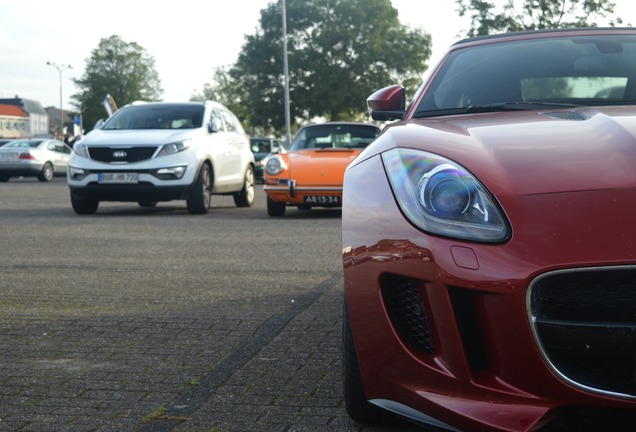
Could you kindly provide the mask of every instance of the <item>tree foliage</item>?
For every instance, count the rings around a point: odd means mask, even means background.
[[[604,19],[614,13],[615,4],[607,0],[507,0],[500,12],[495,13],[495,1],[475,0],[456,0],[457,10],[460,16],[468,16],[471,20],[471,25],[465,36],[471,37],[502,32],[575,27],[588,27],[597,26],[596,19]],[[623,23],[619,17],[607,23],[611,26]]]
[[[287,0],[286,5],[290,108],[292,122],[300,123],[316,117],[322,117],[328,120],[357,120],[366,118],[366,98],[376,89],[399,81],[414,89],[420,82],[420,75],[426,70],[426,61],[431,53],[431,36],[419,29],[410,29],[399,23],[397,11],[388,0]],[[237,61],[228,69],[217,70],[214,85],[205,85],[204,96],[214,96],[247,121],[249,128],[280,132],[284,127],[284,84],[282,18],[282,1],[274,1],[261,11],[260,26],[256,33],[247,36]]]
[[[72,95],[73,103],[82,113],[85,127],[92,128],[98,119],[106,117],[106,113],[102,103],[106,95],[110,94],[118,106],[122,106],[126,104],[137,100],[154,101],[158,100],[163,92],[158,73],[155,68],[155,60],[141,46],[134,42],[128,43],[124,41],[116,34],[108,38],[101,39],[99,45],[92,52],[90,58],[86,60],[85,74],[80,78],[72,80],[80,91]]]

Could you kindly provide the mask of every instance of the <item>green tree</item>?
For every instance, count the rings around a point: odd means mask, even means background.
[[[366,98],[376,89],[400,81],[413,91],[420,82],[420,76],[426,68],[426,61],[431,53],[431,37],[421,29],[409,29],[399,22],[397,11],[388,0],[287,0],[286,6],[291,123],[298,123],[320,116],[328,120],[358,120],[366,118]],[[219,95],[232,110],[240,106],[249,129],[258,128],[268,131],[282,131],[284,127],[284,83],[282,45],[282,6],[280,1],[274,1],[261,11],[260,26],[256,33],[247,36],[236,63],[226,70],[217,71],[215,84],[206,86],[209,94]]]
[[[108,38],[101,39],[99,45],[92,52],[90,58],[86,60],[85,72],[81,78],[73,79],[74,83],[80,90],[72,96],[73,103],[83,116],[84,127],[88,129],[92,128],[98,119],[106,117],[106,113],[102,103],[106,95],[110,93],[118,107],[137,100],[154,101],[158,100],[163,92],[158,74],[155,68],[155,60],[141,46],[134,42],[128,43],[124,41],[116,34]]]
[[[468,16],[471,20],[471,25],[465,35],[471,37],[502,32],[575,27],[586,27],[597,26],[596,19],[604,19],[613,14],[616,5],[607,0],[507,0],[499,13],[495,12],[496,5],[494,1],[475,0],[456,0],[457,10],[460,16]],[[607,23],[611,26],[623,23],[619,17]]]

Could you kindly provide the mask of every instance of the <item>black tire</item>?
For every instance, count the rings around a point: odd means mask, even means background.
[[[153,208],[157,206],[158,202],[156,201],[138,201],[138,205],[141,207],[146,208]]]
[[[0,182],[8,182],[10,178],[10,176],[6,175],[1,175],[0,178]]]
[[[53,179],[54,175],[54,170],[53,166],[50,162],[46,162],[43,167],[41,171],[37,176],[38,180],[42,182],[49,182]]]
[[[209,166],[205,163],[202,167],[198,177],[187,200],[187,208],[190,214],[206,214],[210,206],[211,198],[211,175]]]
[[[255,196],[255,178],[254,171],[253,167],[249,166],[245,174],[243,187],[240,192],[236,193],[233,197],[235,203],[237,207],[250,207],[254,204]]]
[[[269,216],[274,217],[280,217],[284,216],[286,208],[286,203],[282,202],[284,203],[273,201],[268,195],[267,200],[267,211]]]
[[[358,422],[368,424],[382,424],[386,423],[388,413],[383,412],[381,409],[368,402],[366,398],[351,329],[346,298],[343,301],[343,313],[342,352],[342,373],[343,393],[346,411],[351,418]]]
[[[86,215],[95,214],[97,210],[99,205],[99,201],[85,198],[75,193],[71,192],[71,201],[73,209],[76,214],[82,215]]]

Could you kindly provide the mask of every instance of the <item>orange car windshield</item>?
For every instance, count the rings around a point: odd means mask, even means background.
[[[330,148],[343,149],[364,148],[375,139],[379,132],[379,128],[373,125],[359,124],[325,124],[321,125],[313,125],[302,128],[296,136],[290,149],[291,151],[309,149],[332,149]]]

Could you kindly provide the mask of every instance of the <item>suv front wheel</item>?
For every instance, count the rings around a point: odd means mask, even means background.
[[[234,194],[234,201],[237,207],[249,207],[253,205],[255,197],[255,178],[253,166],[249,166],[246,171],[245,176],[244,185],[240,192]]]
[[[72,191],[70,195],[72,206],[76,214],[82,215],[86,215],[95,214],[97,210],[99,205],[99,201],[91,199],[86,198]]]
[[[202,167],[198,177],[187,200],[187,208],[190,214],[206,214],[209,208],[211,199],[211,175],[209,166],[205,163]]]

